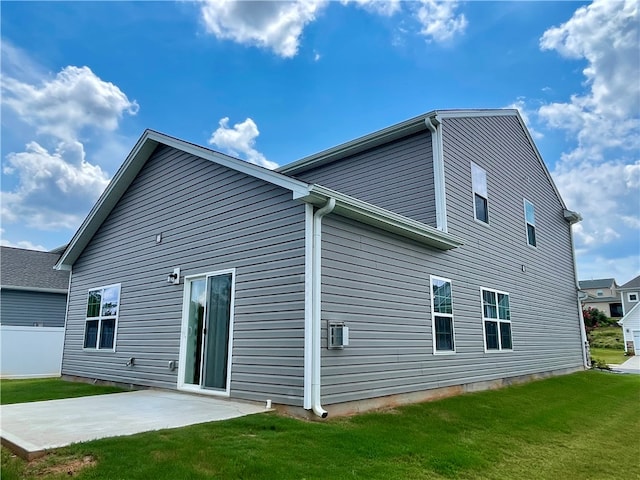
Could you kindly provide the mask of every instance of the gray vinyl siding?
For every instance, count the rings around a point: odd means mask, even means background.
[[[569,229],[563,218],[563,209],[514,116],[486,119],[445,119],[443,123],[444,154],[449,232],[464,240],[464,246],[446,252],[434,250],[399,237],[335,216],[325,217],[323,231],[322,320],[344,321],[349,327],[350,345],[341,350],[322,350],[322,400],[326,405],[349,401],[572,368],[581,368],[582,349]],[[510,296],[513,351],[485,352],[482,320],[481,287],[507,292]],[[451,279],[456,354],[434,354],[430,307],[430,275]],[[487,170],[490,225],[474,220],[470,160]],[[522,196],[535,203],[538,248],[527,246]]]
[[[319,184],[433,226],[436,225],[435,197],[433,182],[434,177],[432,156],[431,137],[430,132],[421,132],[374,149],[370,150],[297,174],[297,177],[307,182]]]
[[[230,393],[232,397],[257,400],[272,399],[275,403],[302,405],[303,389],[304,301],[304,206],[293,200],[290,191],[168,147],[159,146],[73,266],[69,313],[62,368],[63,374],[155,387],[176,388],[178,371],[169,370],[168,363],[179,359],[184,281],[179,286],[166,283],[167,275],[180,266],[182,277],[235,268],[235,309]],[[120,309],[116,337],[116,352],[82,350],[88,289],[121,283]],[[124,366],[129,357],[135,357],[135,367]],[[155,236],[162,232],[162,242],[156,245]]]
[[[639,302],[629,302],[628,298],[630,298],[628,296],[631,292],[631,294],[635,293],[640,299],[640,289],[636,289],[638,290],[622,290],[620,293],[622,300],[624,313],[625,315]]]
[[[62,293],[35,292],[3,288],[0,292],[0,321],[1,325],[22,326],[64,327],[67,295]]]

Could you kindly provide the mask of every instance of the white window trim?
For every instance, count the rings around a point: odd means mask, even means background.
[[[480,287],[480,303],[482,319],[483,341],[485,353],[499,353],[512,352],[516,349],[514,347],[513,330],[511,326],[511,349],[506,349],[502,348],[502,341],[500,333],[500,322],[512,324],[511,320],[505,320],[497,318],[487,318],[484,314],[484,302],[483,291],[491,292],[496,294],[496,312],[499,318],[499,315],[497,293],[509,296],[509,309],[511,313],[511,298],[509,293],[502,291],[484,287]],[[487,349],[486,332],[485,322],[488,321],[498,322],[498,335],[499,349]]]
[[[454,314],[436,313],[434,309],[433,281],[436,280],[447,282],[451,285],[451,291],[452,313],[453,311],[453,282],[449,279],[437,276],[430,275],[430,286],[429,290],[430,294],[431,316],[432,338],[432,351],[434,355],[455,355],[457,346],[455,331],[455,323]],[[450,318],[452,324],[453,350],[436,350],[436,329],[435,316],[438,316]]]
[[[470,166],[472,185],[472,197],[473,211],[474,221],[485,226],[489,226],[491,221],[490,215],[488,211],[489,210],[488,195],[488,185],[487,174],[486,170],[481,167],[474,162],[470,162]],[[486,196],[478,192],[474,183],[474,177],[473,175],[474,167],[484,172],[485,176],[485,187],[487,191]],[[482,220],[478,219],[477,215],[475,198],[476,194],[486,200],[487,206],[487,223]]]
[[[121,304],[121,294],[122,292],[121,283],[118,283],[87,289],[87,299],[85,303],[85,320],[82,341],[82,350],[88,352],[116,352],[117,337]],[[100,315],[97,317],[88,317],[86,311],[88,304],[89,292],[99,290],[103,290],[114,287],[118,287],[118,308],[115,316],[107,316],[103,319],[115,319],[113,347],[111,348],[100,348],[100,339],[102,331],[102,322],[103,318],[102,311],[102,300],[100,307]],[[87,325],[89,321],[94,321],[98,319],[98,329],[96,341],[96,346],[93,348],[84,346],[86,337]]]
[[[182,314],[178,368],[177,389],[205,395],[229,397],[230,395],[234,330],[236,269],[233,268],[190,275],[184,277]],[[224,275],[227,274],[232,274],[231,291],[229,334],[227,364],[227,377],[225,390],[204,389],[197,386],[184,383],[185,366],[186,358],[186,338],[188,325],[190,285],[193,280],[206,278],[212,276]]]
[[[535,204],[525,198],[523,200],[524,223],[525,229],[525,233],[526,243],[528,247],[532,248],[537,249],[538,241],[538,235],[536,223],[535,218]],[[534,215],[534,219],[533,223],[528,222],[527,217],[527,204],[529,204],[533,207]],[[535,245],[530,245],[529,238],[528,225],[530,225],[534,228],[535,236]]]
[[[628,292],[627,295],[628,302],[633,303],[634,303],[638,302],[640,298],[640,294],[636,292]],[[632,299],[632,295],[635,296],[635,299]]]

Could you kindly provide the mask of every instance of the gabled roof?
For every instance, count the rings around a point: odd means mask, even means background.
[[[636,277],[619,287],[619,290],[640,290],[640,275]]]
[[[46,252],[1,246],[0,251],[1,263],[0,286],[7,289],[61,293],[67,293],[69,279],[69,272],[52,270],[59,258],[59,253]]]
[[[640,302],[639,302],[625,314],[622,318],[622,319],[617,322],[619,326],[624,326],[624,324],[625,320],[630,319],[633,317],[635,317],[640,314]]]
[[[306,157],[278,168],[275,170],[292,176],[303,172],[393,141],[421,131],[428,130],[426,119],[433,119],[435,124],[439,124],[441,119],[450,118],[490,117],[509,116],[516,117],[533,150],[535,155],[550,183],[563,209],[567,208],[536,145],[517,109],[484,109],[468,110],[434,110],[405,121]]]
[[[611,288],[615,283],[615,279],[611,278],[588,280],[579,281],[579,285],[580,289],[592,289],[607,288]]]
[[[160,143],[281,187],[290,190],[293,198],[309,203],[316,204],[329,196],[336,196],[336,213],[409,237],[431,246],[442,249],[454,248],[462,244],[457,238],[434,228],[390,211],[322,187],[304,182],[288,176],[206,148],[151,130],[146,130],[143,134],[75,234],[56,265],[56,269],[69,270],[141,170]]]

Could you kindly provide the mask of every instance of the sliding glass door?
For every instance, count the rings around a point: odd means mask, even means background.
[[[184,310],[182,346],[182,386],[193,389],[201,389],[226,392],[228,385],[229,358],[232,322],[233,271],[228,273],[210,274],[185,279],[185,301],[189,303]]]

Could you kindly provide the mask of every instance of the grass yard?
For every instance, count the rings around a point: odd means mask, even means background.
[[[612,326],[610,327],[599,327],[588,333],[589,343],[592,348],[596,348],[620,350],[624,350],[624,339],[622,327],[618,326]]]
[[[631,357],[625,356],[624,350],[618,350],[606,348],[590,348],[591,357],[593,358],[601,360],[608,364],[622,364]]]
[[[85,383],[73,382],[68,382],[58,378],[47,378],[43,379],[15,380],[4,380],[0,381],[0,403],[5,404],[22,403],[38,401],[87,396],[101,394],[121,392],[125,390],[117,387],[94,385]]]
[[[84,443],[58,450],[42,460],[26,463],[2,450],[2,479],[69,478],[69,471],[78,479],[396,479],[638,479],[638,454],[640,447],[640,376],[588,371],[493,391],[487,391],[347,418],[336,418],[323,422],[307,422],[270,413],[255,415],[227,421]]]

